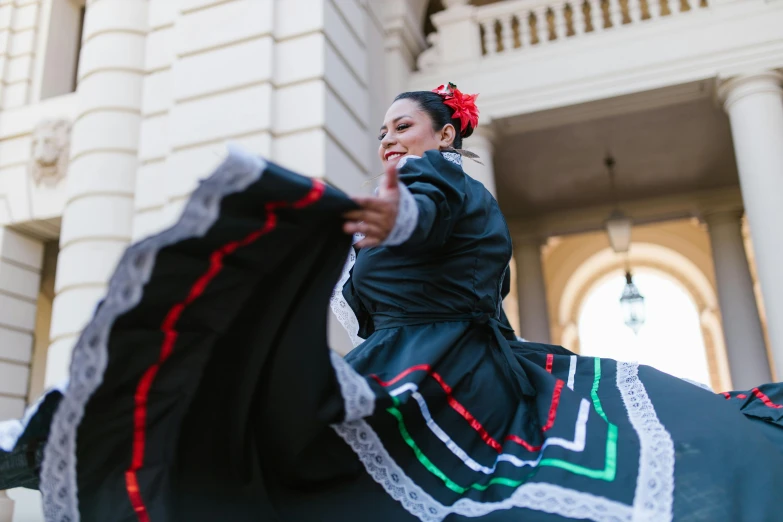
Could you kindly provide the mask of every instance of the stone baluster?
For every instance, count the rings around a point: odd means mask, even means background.
[[[500,20],[501,26],[502,44],[503,52],[508,52],[514,49],[514,43],[513,14],[505,14]]]
[[[554,31],[556,40],[564,40],[567,36],[567,26],[565,16],[565,10],[566,4],[564,3],[562,4],[558,4],[552,7],[552,9],[554,16]]]
[[[538,45],[545,45],[549,43],[549,26],[547,14],[548,10],[548,6],[541,6],[535,10],[536,26],[536,30],[538,38]]]
[[[484,30],[484,45],[487,56],[490,56],[497,54],[497,45],[498,43],[495,23],[495,19],[489,19],[481,22],[481,25]]]
[[[522,48],[529,48],[532,44],[533,38],[531,26],[531,13],[526,10],[517,13],[516,15],[519,22],[519,39]]]
[[[601,0],[589,0],[591,21],[593,28],[593,32],[600,32],[604,30],[604,19],[602,7]]]
[[[628,6],[629,14],[631,19],[631,23],[635,24],[641,21],[642,12],[642,8],[641,4],[642,0],[629,0]]]
[[[611,23],[611,27],[614,28],[620,27],[622,24],[622,11],[621,6],[619,0],[608,0],[608,6],[609,16]]]
[[[662,5],[661,0],[646,0],[648,12],[651,20],[659,19],[661,15],[661,9]]]
[[[585,13],[583,7],[583,2],[580,0],[574,0],[572,4],[573,22],[574,35],[577,36],[583,35],[586,31],[587,25],[587,21],[585,18]]]

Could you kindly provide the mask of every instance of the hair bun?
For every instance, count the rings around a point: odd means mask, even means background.
[[[452,109],[453,113],[452,118],[460,121],[460,135],[464,138],[469,137],[478,125],[479,111],[475,102],[478,94],[465,94],[458,90],[456,84],[450,83],[442,85],[431,91],[441,96],[445,105]]]

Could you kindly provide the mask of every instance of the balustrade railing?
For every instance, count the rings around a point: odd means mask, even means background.
[[[488,5],[476,9],[475,14],[481,33],[481,51],[483,55],[493,55],[536,46],[542,46],[586,34],[612,30],[624,26],[644,23],[655,19],[675,16],[691,11],[708,7],[708,0],[567,0],[544,2],[540,0],[513,0]]]

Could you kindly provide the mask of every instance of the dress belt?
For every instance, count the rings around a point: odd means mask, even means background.
[[[525,397],[534,397],[536,393],[529,377],[511,349],[506,335],[514,336],[513,330],[500,322],[499,318],[485,312],[476,312],[468,314],[398,314],[386,312],[372,314],[375,330],[434,323],[451,322],[470,322],[474,327],[485,328],[491,332],[492,338],[492,348],[490,352],[494,361],[512,387],[517,398],[521,400]]]

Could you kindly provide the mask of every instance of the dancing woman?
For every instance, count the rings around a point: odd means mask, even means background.
[[[236,150],[194,193],[176,226],[130,247],[121,259],[106,296],[75,346],[68,386],[49,392],[24,420],[0,426],[0,488],[40,486],[48,522],[367,521],[555,521],[571,519],[602,521],[780,521],[777,492],[783,489],[783,387],[771,383],[744,393],[716,394],[645,366],[576,355],[560,347],[518,341],[501,311],[512,250],[507,226],[493,196],[462,170],[460,148],[479,123],[475,99],[448,83],[430,92],[402,93],[389,108],[380,130],[379,154],[385,173],[375,196],[351,199],[333,188]],[[329,350],[326,340],[326,311],[330,304],[358,346],[344,359]]]

